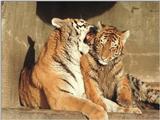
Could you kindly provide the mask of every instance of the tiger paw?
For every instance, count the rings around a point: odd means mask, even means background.
[[[107,112],[99,112],[101,113],[96,113],[88,117],[89,119],[90,120],[109,120],[108,117],[108,116]]]
[[[118,83],[117,86],[117,100],[118,104],[119,104],[124,107],[130,107],[132,104],[132,91],[127,78],[125,76],[123,77],[122,78]]]
[[[103,107],[105,111],[107,111],[107,107],[105,103],[102,99],[98,99],[100,100],[96,103],[99,105]]]
[[[137,108],[130,108],[131,113],[142,114],[142,112],[139,108],[135,107]]]
[[[101,106],[97,105],[96,104],[96,108],[92,110],[90,110],[92,111],[88,113],[87,116],[89,120],[108,120],[108,114]]]

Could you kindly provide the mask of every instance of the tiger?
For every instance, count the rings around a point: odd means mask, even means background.
[[[136,78],[131,75],[124,72],[123,58],[124,54],[124,49],[126,41],[128,38],[130,33],[129,30],[125,31],[121,31],[116,28],[117,27],[111,26],[107,26],[103,24],[100,22],[98,22],[98,26],[99,32],[92,34],[88,35],[88,39],[85,40],[88,45],[90,46],[90,50],[88,54],[86,55],[86,59],[84,59],[89,61],[88,66],[90,67],[90,71],[88,74],[89,78],[93,80],[97,85],[97,87],[101,90],[104,97],[114,101],[118,103],[121,106],[129,108],[131,107],[146,108],[148,103],[152,106],[156,104],[157,104],[159,108],[160,100],[160,94],[159,90],[157,90],[150,88],[148,84]],[[143,106],[140,102],[144,102]]]
[[[98,120],[108,120],[107,111],[136,113],[137,109],[127,109],[119,106],[115,103],[101,96],[101,92],[94,86],[90,80],[84,79],[84,72],[81,71],[81,65],[85,66],[85,61],[82,65],[80,61],[81,57],[89,51],[89,46],[84,42],[85,38],[90,31],[95,31],[94,26],[89,24],[85,21],[81,19],[64,19],[64,20],[57,18],[52,18],[52,24],[56,29],[52,32],[39,55],[37,62],[33,64],[29,67],[25,67],[23,68],[20,76],[19,93],[21,105],[26,107],[37,108],[37,109],[42,108],[57,110],[78,111],[83,113],[85,115],[91,120],[95,119]],[[33,45],[30,46],[33,48]]]
[[[56,28],[52,32],[41,51],[36,62],[34,64],[30,69],[26,67],[23,68],[20,76],[19,93],[20,101],[22,105],[26,107],[37,108],[37,109],[41,108],[45,108],[54,110],[58,110],[77,111],[81,112],[85,115],[91,120],[95,119],[98,120],[108,120],[108,115],[106,109],[106,104],[101,101],[97,104],[91,100],[86,97],[85,85],[80,67],[80,57],[84,54],[88,53],[89,47],[84,41],[86,35],[95,27],[82,19],[78,19],[66,18],[68,19],[52,18],[52,25]],[[96,94],[93,96],[99,96]]]

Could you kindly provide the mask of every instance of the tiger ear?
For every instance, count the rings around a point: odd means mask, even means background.
[[[57,28],[61,28],[63,24],[63,20],[59,18],[52,18],[51,22],[53,26]]]
[[[130,34],[130,31],[128,30],[126,31],[124,31],[121,36],[122,38],[123,46],[126,42],[126,41],[128,38]]]
[[[102,30],[105,26],[106,25],[102,24],[101,20],[100,22],[99,20],[97,26],[99,30]]]

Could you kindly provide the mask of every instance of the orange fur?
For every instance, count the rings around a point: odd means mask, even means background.
[[[118,97],[117,98],[117,102],[121,105],[127,107],[131,106],[132,104],[132,93],[129,83],[128,79],[125,77],[123,78],[119,81],[117,86],[118,88],[117,93],[118,91],[117,95]]]
[[[106,66],[103,71],[98,71],[100,76],[99,85],[102,86],[105,96],[111,99],[114,97],[115,90],[116,90],[117,96],[117,101],[120,105],[129,107],[130,106],[132,105],[132,94],[131,89],[129,85],[128,81],[124,73],[123,72],[123,63],[121,59],[122,50],[123,50],[125,42],[129,35],[129,33],[128,31],[124,32],[119,31],[116,27],[110,26],[104,26],[104,24],[101,28],[101,30],[96,36],[94,39],[94,41],[97,47],[95,48],[95,52],[93,49],[92,52],[94,52],[95,56],[99,56],[97,58],[101,65],[102,63],[104,66],[100,66],[100,68],[103,68],[105,66]],[[104,79],[108,79],[106,81],[102,80]],[[108,59],[107,60],[107,61],[104,60]],[[111,63],[112,60],[112,65]],[[105,72],[106,70],[106,74]]]
[[[123,56],[122,58],[123,53],[123,49],[126,41],[129,36],[129,31],[119,31],[116,27],[112,26],[106,26],[99,23],[99,32],[96,34],[98,35],[92,34],[88,36],[86,41],[92,43],[88,45],[90,45],[91,49],[89,53],[90,55],[87,56],[91,67],[92,68],[91,70],[92,74],[88,75],[92,78],[98,83],[99,87],[103,92],[103,94],[105,97],[110,99],[116,102],[122,106],[128,107],[132,107],[134,105],[133,104],[141,108],[148,108],[153,109],[151,108],[159,109],[159,91],[155,89],[151,88],[149,84],[142,81],[131,75],[127,75],[124,73]]]
[[[134,113],[141,114],[141,111],[137,108],[127,108],[121,107],[115,103],[107,99],[102,96],[102,93],[99,87],[97,82],[93,80],[90,76],[91,69],[91,65],[89,64],[94,64],[87,58],[90,58],[89,55],[83,55],[81,58],[81,65],[82,73],[84,77],[86,93],[88,99],[90,99],[95,103],[103,107],[106,111],[111,112],[129,113]],[[126,81],[125,81],[122,83],[126,85]],[[126,95],[125,93],[124,95]]]
[[[93,94],[91,92],[88,96],[89,98],[94,99],[93,101],[97,103],[97,101],[101,101],[99,104],[105,108],[108,110],[106,111],[123,112],[136,113],[140,114],[141,113],[140,109],[131,107],[130,106],[132,102],[132,94],[127,78],[123,77],[123,65],[122,61],[119,61],[122,59],[117,59],[113,62],[112,60],[114,56],[121,55],[125,42],[128,36],[128,31],[126,32],[122,32],[117,30],[116,28],[112,26],[113,27],[106,27],[99,31],[96,36],[92,35],[88,36],[87,42],[92,43],[88,45],[90,45],[91,49],[88,55],[83,56],[81,60],[81,67],[85,81],[90,83],[92,83],[93,87],[90,86],[85,90],[90,89],[89,91],[93,91]],[[111,99],[115,96],[116,91],[118,96],[117,101],[120,105],[129,107],[130,108],[126,108],[120,107],[115,103],[112,102],[107,99],[103,98],[105,97]],[[96,93],[98,93],[97,96],[93,95]],[[106,58],[109,61],[105,61]],[[115,46],[114,44],[119,44]],[[104,96],[101,95],[103,94]]]
[[[34,85],[32,81],[31,76],[32,71],[25,68],[24,68],[21,73],[20,79],[19,92],[20,99],[21,105],[26,106],[24,107],[39,108],[49,108],[49,105],[48,105],[46,97],[43,90],[38,88]]]
[[[107,114],[105,110],[99,105],[93,102],[92,99],[87,99],[80,94],[81,95],[75,95],[66,92],[67,90],[70,92],[68,88],[69,87],[71,87],[70,84],[66,84],[71,81],[71,79],[66,79],[68,82],[66,83],[63,78],[66,76],[61,75],[61,71],[63,73],[69,74],[65,71],[59,70],[57,70],[64,67],[65,63],[63,63],[63,60],[67,59],[65,56],[62,60],[63,55],[68,55],[64,53],[65,48],[63,47],[67,44],[77,39],[77,41],[80,40],[75,37],[76,38],[70,38],[69,40],[69,34],[73,35],[75,34],[76,36],[76,32],[74,32],[73,27],[71,23],[74,20],[70,19],[66,19],[61,22],[65,22],[64,26],[58,30],[53,31],[45,45],[42,50],[35,65],[29,74],[26,70],[24,74],[21,71],[20,88],[19,86],[20,100],[21,100],[23,105],[28,107],[41,108],[45,108],[49,107],[54,110],[59,110],[78,111],[88,116],[89,119],[104,120],[108,120]],[[44,103],[48,103],[46,104],[41,104],[41,99],[39,97],[43,91],[47,99],[46,98]],[[84,85],[92,86],[87,83],[87,84]],[[89,94],[85,91],[84,95],[85,94]],[[80,88],[75,88],[76,90]],[[72,86],[75,87],[77,86]]]
[[[82,56],[80,62],[80,50],[76,54],[72,53],[78,51],[77,47],[83,43],[77,44],[81,39],[85,35],[79,36],[75,30],[73,26],[73,19],[64,19],[66,20],[61,20],[57,26],[59,30],[54,30],[49,37],[39,56],[37,61],[34,66],[32,70],[23,69],[21,73],[19,90],[21,103],[25,106],[29,107],[38,108],[50,108],[54,110],[59,110],[78,111],[88,116],[89,119],[94,120],[92,119],[101,120],[108,120],[107,111],[124,112],[129,112],[133,113],[138,111],[140,113],[137,109],[133,109],[120,107],[116,104],[108,100],[103,97],[97,83],[91,79],[89,75],[91,70],[90,65],[90,61],[87,56]],[[76,70],[69,69],[73,66]],[[67,51],[71,49],[70,53]],[[81,64],[81,69],[79,68]],[[84,91],[82,90],[84,86]],[[71,48],[75,48],[72,50]],[[75,57],[72,59],[70,58]],[[55,19],[58,20],[60,19]],[[82,26],[84,25],[79,25]],[[83,50],[85,49],[80,49]],[[81,70],[83,71],[78,71]]]
[[[86,89],[87,98],[90,99],[95,103],[101,106],[106,110],[107,110],[107,105],[103,102],[102,98],[102,94],[100,90],[98,88],[97,84],[89,77],[89,73],[91,70],[87,57],[87,55],[83,55],[81,58],[81,65],[82,73],[84,78],[83,78],[85,82],[85,91]]]

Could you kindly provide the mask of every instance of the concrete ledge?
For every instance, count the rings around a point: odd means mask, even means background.
[[[5,120],[38,120],[59,120],[57,119],[66,120],[87,120],[87,119],[82,113],[76,112],[57,111],[48,110],[44,109],[38,110],[33,109],[15,108],[2,108],[2,119]],[[160,119],[160,115],[158,110],[146,110],[145,112],[144,110],[142,115],[132,114],[128,114],[112,113],[108,113],[109,115],[109,120],[158,120]]]
[[[39,120],[59,120],[57,119],[66,120],[87,120],[85,116],[81,113],[77,112],[55,111],[44,109],[37,109],[39,110],[32,109],[16,108],[3,108],[2,111],[2,119],[5,120],[14,120],[12,119],[19,120],[31,120],[29,119],[36,120],[34,119]]]

